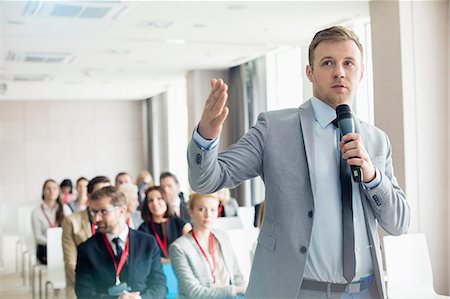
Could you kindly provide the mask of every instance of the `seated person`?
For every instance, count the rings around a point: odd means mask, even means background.
[[[127,206],[128,212],[127,223],[129,227],[133,229],[137,229],[143,222],[141,214],[137,209],[139,205],[138,196],[138,186],[132,183],[126,183],[119,185],[118,189],[124,194],[128,202]]]
[[[89,214],[89,208],[87,207],[87,209],[76,212],[65,218],[62,224],[63,231],[62,236],[62,241],[66,280],[66,299],[74,299],[76,298],[74,290],[75,278],[75,272],[77,257],[77,246],[84,242],[94,234],[95,234],[96,228],[95,224]],[[110,181],[108,177],[104,176],[96,176],[89,181],[86,188],[88,198],[95,191],[107,186],[110,186]],[[86,201],[86,206],[89,205],[89,200]]]
[[[125,299],[154,298],[165,298],[166,293],[165,280],[160,261],[160,251],[153,236],[130,229],[126,224],[127,204],[124,194],[113,187],[109,186],[96,191],[89,197],[89,211],[98,228],[98,232],[86,241],[78,246],[78,254],[76,270],[75,290],[78,299],[111,298]]]
[[[170,262],[168,251],[168,247],[178,238],[191,230],[192,226],[184,220],[176,216],[171,206],[166,199],[164,190],[159,186],[154,186],[147,189],[145,193],[145,199],[141,208],[142,218],[144,221],[139,228],[139,231],[149,233],[155,237],[161,251],[161,262],[166,264]]]
[[[212,229],[215,221],[218,217],[218,210],[219,200],[217,194],[202,195],[202,194],[195,193],[191,195],[188,205],[189,211],[193,225],[193,229],[190,233],[183,236],[176,240],[169,248],[169,255],[171,259],[173,268],[178,279],[179,291],[179,298],[235,298],[244,294],[246,289],[246,284],[239,267],[229,239],[225,231],[216,229]]]
[[[239,206],[238,203],[236,199],[231,197],[229,188],[223,188],[216,193],[219,197],[220,202],[218,210],[219,217],[229,217],[238,216],[238,210]]]
[[[88,195],[87,188],[89,181],[84,177],[80,177],[76,182],[77,198],[73,201],[69,203],[69,207],[70,207],[73,213],[84,210],[87,208]]]
[[[58,184],[53,179],[49,179],[44,182],[42,192],[42,203],[32,211],[31,220],[34,237],[37,245],[36,256],[40,263],[47,264],[47,229],[53,227],[59,227],[63,221],[64,217],[63,205],[62,204],[59,197],[60,191]]]

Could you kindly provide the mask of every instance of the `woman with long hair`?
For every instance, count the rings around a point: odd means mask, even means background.
[[[60,189],[56,181],[52,179],[49,179],[44,182],[42,190],[42,203],[32,211],[32,226],[35,239],[37,246],[37,252],[36,250],[37,259],[43,264],[47,264],[47,229],[51,227],[56,227],[61,226],[64,216],[63,207],[59,199]]]
[[[163,188],[159,186],[152,186],[145,191],[145,200],[144,200],[141,208],[142,218],[144,221],[139,228],[139,230],[150,234],[154,236],[161,250],[161,263],[166,264],[170,263],[168,252],[169,245],[173,243],[176,239],[190,231],[193,227],[188,223],[176,216],[172,208],[168,203]]]

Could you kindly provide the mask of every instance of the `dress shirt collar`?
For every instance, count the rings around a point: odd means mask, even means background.
[[[110,244],[113,244],[112,239],[116,237],[119,237],[120,239],[120,244],[123,249],[124,245],[126,242],[129,232],[129,228],[126,224],[124,228],[118,235],[115,235],[110,233],[106,233],[107,238]]]
[[[331,107],[327,104],[320,100],[312,96],[311,101],[315,116],[316,121],[320,124],[322,128],[324,128],[330,124],[336,117],[336,111]]]

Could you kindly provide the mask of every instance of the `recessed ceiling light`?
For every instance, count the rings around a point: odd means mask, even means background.
[[[239,10],[243,10],[248,8],[247,7],[246,5],[238,4],[231,4],[233,5],[229,5],[225,7],[230,10],[235,10],[235,11]]]
[[[195,28],[203,28],[208,27],[204,24],[196,23],[198,24],[195,24],[191,25]]]
[[[185,44],[186,42],[186,40],[182,39],[166,39],[165,41],[170,44]]]

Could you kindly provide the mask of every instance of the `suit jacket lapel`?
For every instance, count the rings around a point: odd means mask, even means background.
[[[137,256],[137,237],[135,231],[131,229],[129,229],[129,236],[128,255],[126,260],[126,264],[128,267],[128,284],[129,286],[133,285],[134,276],[133,275],[132,262],[134,262],[133,258]]]
[[[303,137],[304,148],[306,155],[306,163],[308,166],[308,172],[310,176],[311,174],[310,169],[314,169],[315,165],[315,161],[314,157],[315,153],[314,128],[315,118],[313,109],[310,100],[300,106],[299,110],[300,126],[300,130]],[[310,185],[311,191],[313,187]],[[310,182],[311,185],[311,179]]]

